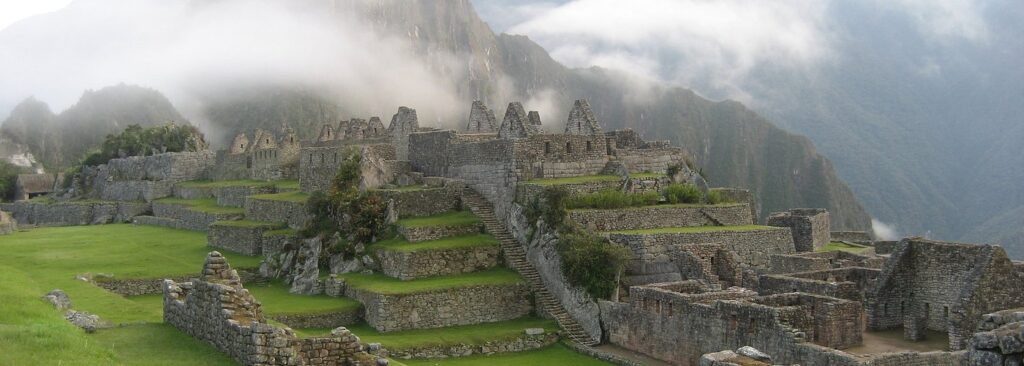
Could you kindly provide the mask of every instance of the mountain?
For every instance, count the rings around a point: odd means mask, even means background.
[[[58,171],[82,159],[88,151],[99,147],[106,135],[119,132],[129,125],[151,126],[171,121],[188,122],[173,106],[167,98],[155,90],[137,86],[122,84],[84,92],[78,102],[56,116],[45,103],[30,98],[17,105],[0,127],[0,133],[15,143],[27,146],[30,152],[50,171]]]
[[[736,101],[712,102],[687,89],[656,86],[637,92],[626,75],[598,68],[569,69],[555,61],[542,47],[523,36],[494,33],[479,17],[469,1],[419,1],[387,0],[370,2],[350,0],[334,2],[334,9],[351,9],[372,24],[378,31],[406,39],[422,59],[432,63],[434,70],[453,82],[466,104],[466,114],[470,100],[481,99],[497,109],[496,114],[502,115],[501,108],[513,99],[524,100],[528,109],[546,107],[554,115],[541,115],[547,126],[561,126],[564,113],[574,99],[588,98],[606,128],[633,128],[647,138],[666,139],[691,151],[714,185],[748,187],[756,192],[761,202],[761,215],[794,207],[826,207],[832,212],[834,229],[867,229],[871,227],[870,217],[835,171],[829,160],[818,154],[809,139],[783,131]],[[293,116],[327,111],[306,120],[315,125],[324,116],[344,115],[346,104],[329,102],[308,91],[269,88],[258,97],[209,103],[207,117],[215,125],[236,128],[244,124],[234,111],[253,112],[265,116]],[[279,119],[257,121],[262,128],[280,128]],[[287,97],[289,103],[280,103],[264,97],[274,93]],[[462,121],[447,125],[462,126]]]
[[[395,100],[421,111],[421,124],[452,128],[464,126],[472,99],[483,100],[500,114],[509,101],[522,101],[528,109],[540,111],[546,127],[560,129],[573,99],[588,98],[606,129],[632,128],[648,139],[668,139],[692,152],[713,185],[752,188],[761,202],[761,214],[797,207],[825,207],[831,211],[835,229],[870,229],[870,218],[827,160],[816,152],[809,139],[776,128],[771,122],[736,101],[711,101],[687,89],[638,83],[622,73],[597,68],[570,69],[552,59],[547,51],[527,37],[496,33],[479,17],[470,0],[433,1],[429,0],[286,0],[287,11],[275,12],[244,1],[187,2],[187,6],[167,5],[166,1],[132,2],[132,7],[111,5],[109,0],[76,0],[66,10],[25,20],[0,32],[0,39],[29,39],[15,54],[45,57],[68,47],[51,47],[48,40],[62,35],[56,29],[80,30],[114,29],[100,37],[83,37],[81,50],[106,49],[128,61],[139,55],[118,47],[119,42],[137,45],[160,57],[144,58],[146,65],[128,64],[127,78],[166,73],[150,79],[163,86],[202,127],[208,136],[222,142],[243,129],[262,128],[277,131],[286,124],[309,138],[322,122],[374,113],[384,117],[396,108]],[[167,102],[142,104],[155,112],[90,118],[72,117],[89,111],[77,105],[54,118],[59,126],[76,119],[106,129],[127,122],[145,124],[145,120],[181,119]],[[226,32],[234,26],[244,27],[302,14],[314,14],[310,22],[278,24],[248,32]],[[61,142],[67,148],[43,160],[57,166],[80,155],[83,148]],[[280,48],[304,56],[292,58],[282,52],[257,52],[222,63],[223,50],[246,52],[252,49],[276,51]],[[163,24],[182,24],[189,32],[160,27],[130,28],[146,23],[149,15]],[[313,27],[326,16],[340,37],[328,37]],[[452,97],[430,99],[422,95],[451,89]],[[90,60],[84,64],[107,66],[109,59]],[[414,66],[422,64],[431,75],[424,78]],[[97,14],[95,9],[116,8],[117,12]],[[327,49],[333,52],[305,54],[309,49]],[[197,44],[176,44],[177,39],[189,39]],[[46,46],[37,54],[30,51],[38,45]],[[155,40],[143,37],[156,31]],[[301,32],[289,39],[291,29]],[[371,79],[359,74],[376,74]]]

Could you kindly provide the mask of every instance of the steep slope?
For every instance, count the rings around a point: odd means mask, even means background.
[[[58,115],[54,115],[46,104],[31,98],[18,105],[0,127],[0,132],[15,142],[26,145],[48,170],[55,171],[68,166],[82,158],[88,150],[98,147],[106,135],[117,132],[132,124],[149,126],[171,121],[188,122],[171,104],[169,100],[157,91],[141,87],[122,84],[93,91],[86,91],[77,103]]]

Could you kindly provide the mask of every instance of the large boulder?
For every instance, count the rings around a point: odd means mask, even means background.
[[[66,310],[71,308],[71,302],[68,295],[63,291],[59,289],[54,289],[45,295],[43,299],[47,301],[54,306],[57,310]]]

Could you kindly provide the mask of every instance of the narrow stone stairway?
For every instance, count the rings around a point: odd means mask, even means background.
[[[584,346],[594,346],[600,343],[592,338],[588,334],[565,310],[557,299],[548,291],[535,267],[527,261],[525,250],[494,215],[493,206],[481,195],[467,186],[462,196],[463,201],[470,209],[476,215],[484,222],[487,231],[498,240],[508,265],[523,277],[543,307],[545,312],[552,315],[571,340]]]

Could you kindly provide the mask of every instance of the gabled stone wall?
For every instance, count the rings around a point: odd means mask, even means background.
[[[330,337],[299,339],[291,329],[277,327],[267,323],[263,316],[260,303],[254,299],[242,285],[238,275],[218,252],[211,252],[207,257],[200,277],[190,282],[176,282],[168,279],[163,282],[164,302],[164,321],[189,335],[209,343],[243,365],[375,365],[373,357],[363,352],[358,337],[343,328],[335,329]]]

